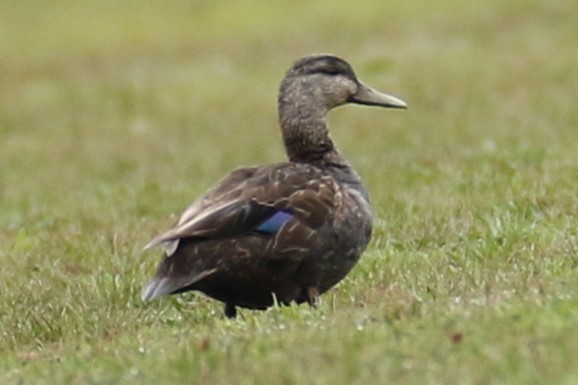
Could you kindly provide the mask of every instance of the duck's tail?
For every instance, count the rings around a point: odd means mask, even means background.
[[[201,273],[177,277],[162,275],[158,275],[143,288],[142,295],[143,301],[148,301],[167,295],[188,290],[192,290],[195,283],[214,273],[218,269],[212,269],[201,272]]]

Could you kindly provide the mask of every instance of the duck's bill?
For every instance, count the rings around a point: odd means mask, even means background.
[[[403,109],[407,108],[407,104],[402,100],[392,95],[391,95],[377,91],[367,86],[362,83],[360,83],[357,91],[354,95],[350,97],[349,102],[366,105],[380,106],[388,108],[399,108]]]

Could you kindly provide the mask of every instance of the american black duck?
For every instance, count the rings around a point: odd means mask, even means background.
[[[406,104],[396,97],[373,90],[360,82],[349,64],[341,58],[331,55],[312,55],[300,59],[290,68],[281,84],[278,100],[279,119],[288,162],[238,169],[232,172],[186,209],[174,227],[151,241],[146,248],[163,245],[165,251],[155,276],[143,290],[142,299],[151,300],[164,295],[196,290],[225,303],[225,315],[235,317],[237,308],[264,309],[274,304],[274,296],[280,304],[307,302],[315,307],[319,296],[343,279],[356,263],[369,242],[372,230],[372,211],[368,194],[359,177],[346,159],[336,148],[328,133],[326,115],[332,108],[349,103],[395,108],[406,108]]]

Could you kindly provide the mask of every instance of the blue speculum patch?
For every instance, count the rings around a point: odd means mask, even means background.
[[[260,224],[256,229],[256,230],[260,232],[272,234],[277,232],[282,226],[285,223],[292,218],[292,215],[284,211],[278,211],[273,215],[269,218]]]

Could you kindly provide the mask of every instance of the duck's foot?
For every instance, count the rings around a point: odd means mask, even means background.
[[[317,287],[313,286],[306,288],[307,303],[312,307],[317,308],[319,304],[319,291]]]
[[[235,305],[231,303],[225,303],[224,313],[227,318],[235,318],[237,315],[237,310]]]

